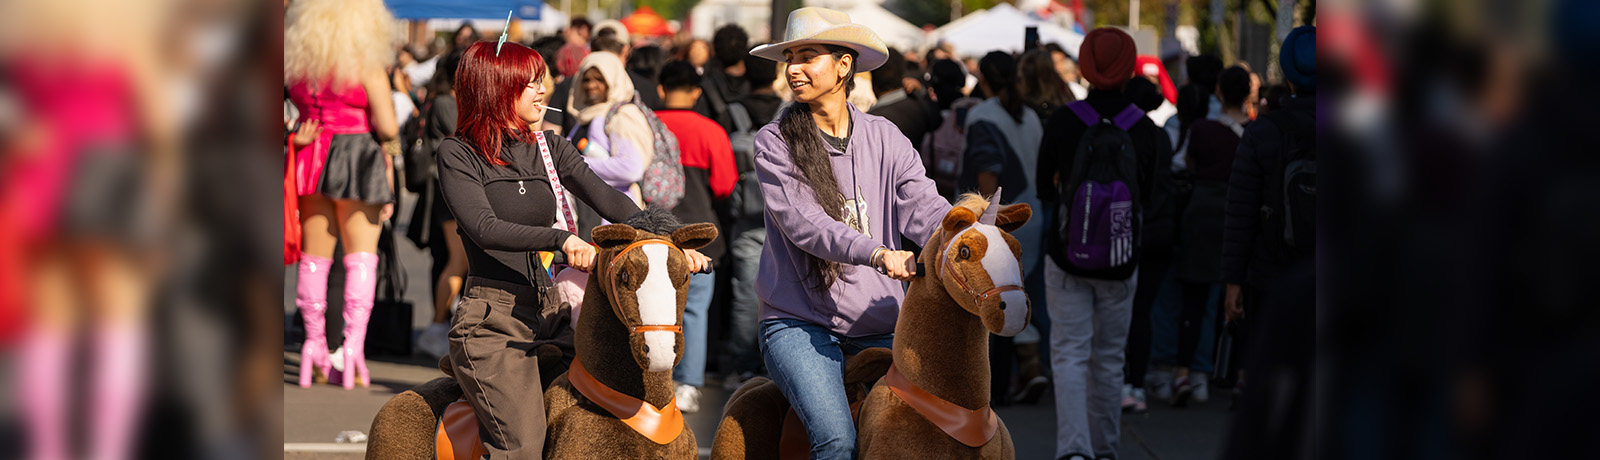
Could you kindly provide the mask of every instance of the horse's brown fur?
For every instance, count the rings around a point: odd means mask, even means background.
[[[791,406],[771,380],[759,376],[748,381],[733,394],[725,405],[721,421],[714,438],[710,460],[778,460],[780,455],[779,447],[783,429],[783,422]],[[843,379],[849,403],[854,404],[865,399],[868,391],[886,372],[892,361],[892,355],[887,348],[869,348],[847,359]]]
[[[893,348],[894,365],[909,381],[936,396],[967,409],[977,409],[989,403],[990,388],[987,337],[1003,324],[1003,313],[996,306],[998,298],[982,303],[963,290],[939,263],[942,251],[963,241],[949,241],[953,234],[976,221],[982,212],[983,200],[968,197],[951,210],[925,248],[920,260],[927,268],[926,276],[912,280],[897,322]],[[873,388],[862,409],[858,427],[859,458],[974,459],[1014,459],[1014,446],[1003,421],[987,444],[975,448],[964,445],[939,429],[899,398],[882,383]],[[995,287],[980,262],[985,244],[968,244],[971,257],[963,261],[952,260],[950,269],[964,277],[973,293]],[[995,224],[1007,233],[1020,227],[1032,214],[1027,204],[1014,204],[999,211]],[[1013,254],[1020,253],[1016,240],[1006,237]],[[976,238],[972,232],[961,235],[961,239]]]
[[[406,391],[390,399],[375,415],[371,428],[365,457],[372,460],[407,459],[424,460],[433,458],[438,419],[442,414],[446,405],[461,398],[463,392],[452,377],[440,377]]]
[[[619,274],[618,286],[637,286],[648,273],[643,252],[630,252],[618,258],[618,252],[632,242],[644,239],[666,239],[683,249],[699,248],[716,237],[716,228],[709,224],[690,225],[676,231],[668,238],[617,224],[596,227],[592,237],[601,248],[596,269],[586,288],[583,309],[576,327],[576,357],[597,381],[622,393],[636,397],[659,409],[673,403],[672,371],[648,372],[643,366],[647,361],[642,334],[631,334],[627,326],[641,324],[636,299],[620,294],[616,300],[626,305],[612,305],[607,292],[611,287],[604,277],[616,267],[627,268]],[[565,373],[554,381],[544,395],[549,420],[544,456],[551,459],[632,459],[639,458],[694,459],[699,454],[694,435],[687,425],[677,439],[665,445],[657,444],[641,435],[576,390]],[[677,293],[676,306],[680,325],[686,300],[687,262],[681,253],[669,252],[668,268]],[[682,360],[683,338],[679,333],[676,343],[677,359]]]

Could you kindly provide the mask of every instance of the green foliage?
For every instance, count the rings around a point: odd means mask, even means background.
[[[883,4],[885,8],[919,27],[926,24],[931,24],[937,27],[942,26],[950,22],[951,16],[951,0],[890,0]],[[989,8],[1000,3],[1015,3],[1014,0],[1009,1],[989,0],[959,0],[963,13],[968,13]]]

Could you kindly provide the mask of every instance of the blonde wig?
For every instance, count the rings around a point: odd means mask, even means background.
[[[334,87],[356,84],[365,75],[382,70],[394,62],[395,55],[393,45],[397,39],[394,18],[380,0],[294,0],[286,11],[284,40],[285,78],[287,82],[306,81],[319,85],[331,77]]]

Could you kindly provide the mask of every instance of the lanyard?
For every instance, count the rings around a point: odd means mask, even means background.
[[[562,185],[557,171],[555,167],[546,142],[542,132],[534,132],[541,156],[549,178],[560,211],[557,215],[556,228],[568,231],[574,234],[578,233],[576,219],[566,198],[565,189]]]

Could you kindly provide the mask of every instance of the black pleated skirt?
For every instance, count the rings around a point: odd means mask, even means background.
[[[387,178],[389,167],[379,142],[368,133],[333,135],[330,148],[317,188],[318,193],[333,199],[354,200],[377,204],[395,202],[395,193]]]

